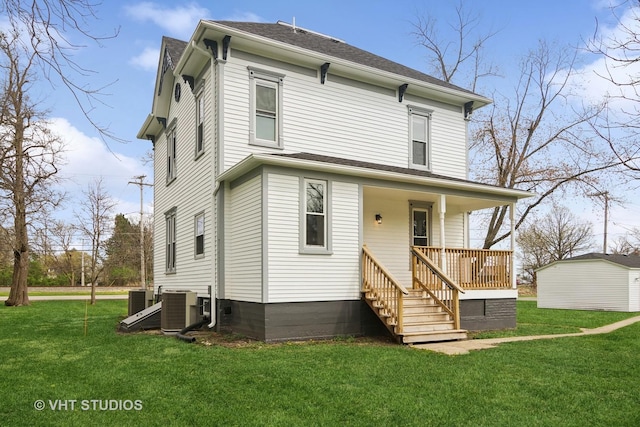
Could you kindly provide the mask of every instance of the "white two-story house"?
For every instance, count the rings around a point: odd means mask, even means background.
[[[467,124],[473,111],[489,103],[489,99],[355,47],[339,39],[282,23],[221,22],[202,20],[188,42],[163,37],[151,115],[145,121],[137,137],[154,142],[155,293],[183,290],[211,299],[211,325],[267,341],[365,334],[386,327],[402,343],[459,338],[468,330],[515,327],[515,283],[512,250],[492,251],[469,249],[469,212],[515,203],[529,193],[468,181]]]

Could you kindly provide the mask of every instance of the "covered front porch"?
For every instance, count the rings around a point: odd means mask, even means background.
[[[517,195],[504,193],[487,186],[476,192],[457,189],[428,187],[421,191],[370,186],[363,188],[363,239],[362,278],[364,298],[389,329],[403,342],[423,342],[444,339],[458,339],[466,337],[466,329],[496,329],[515,326],[515,300],[517,295],[513,254],[515,244],[514,233],[514,212]],[[471,247],[472,235],[468,216],[474,211],[505,205],[509,206],[512,236],[505,249],[489,250]],[[426,312],[443,312],[446,316],[437,315],[444,322],[436,321],[435,316]],[[412,314],[407,322],[407,309]],[[419,318],[414,315],[420,311]],[[412,301],[408,306],[407,299]]]

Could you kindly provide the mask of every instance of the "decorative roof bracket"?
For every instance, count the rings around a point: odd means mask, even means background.
[[[231,37],[232,36],[227,35],[223,38],[222,42],[223,44],[223,49],[222,56],[223,60],[227,60],[228,51],[230,43]]]
[[[407,85],[406,83],[401,85],[398,88],[398,101],[401,102],[403,101],[403,98],[406,91],[408,87],[408,83]]]
[[[214,59],[217,60],[218,58],[218,45],[217,41],[209,39],[203,39],[203,42],[206,48],[211,50]]]
[[[330,64],[329,62],[324,62],[326,63],[322,64],[320,69],[321,73],[321,84],[324,84],[325,82],[326,77]]]
[[[192,92],[194,91],[195,81],[194,77],[189,75],[183,74],[182,77],[185,82],[188,83],[189,86]]]

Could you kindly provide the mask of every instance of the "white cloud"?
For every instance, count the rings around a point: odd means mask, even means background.
[[[139,202],[140,196],[139,187],[127,184],[134,176],[147,175],[145,182],[152,183],[152,172],[149,167],[143,166],[139,160],[115,151],[118,147],[116,142],[110,147],[113,152],[98,138],[87,136],[63,118],[56,118],[51,120],[51,129],[63,139],[65,145],[64,162],[60,167],[61,187],[68,195],[67,202],[64,210],[59,211],[59,217],[67,221],[72,219],[74,210],[78,211],[77,204],[90,183],[97,179],[102,178],[102,183],[106,192],[117,203],[113,213],[136,214],[140,208]],[[152,202],[152,191],[145,189],[146,212],[150,212],[148,204]]]
[[[189,39],[198,22],[202,19],[207,19],[209,12],[206,8],[201,7],[195,3],[191,3],[170,8],[158,4],[153,2],[141,2],[141,3],[125,6],[125,11],[132,19],[142,22],[151,22],[168,32],[171,36]]]
[[[160,57],[160,53],[159,49],[147,47],[138,55],[130,59],[129,63],[135,67],[140,68],[144,70],[151,71],[156,71],[158,64],[158,58]]]

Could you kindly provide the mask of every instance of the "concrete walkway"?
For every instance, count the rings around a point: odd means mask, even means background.
[[[640,321],[640,315],[608,325],[593,329],[583,329],[578,333],[525,336],[485,339],[443,342],[412,345],[412,347],[452,355],[468,354],[472,350],[480,350],[493,348],[501,343],[508,342],[525,341],[545,339],[551,339],[589,335],[594,335],[608,333]]]

